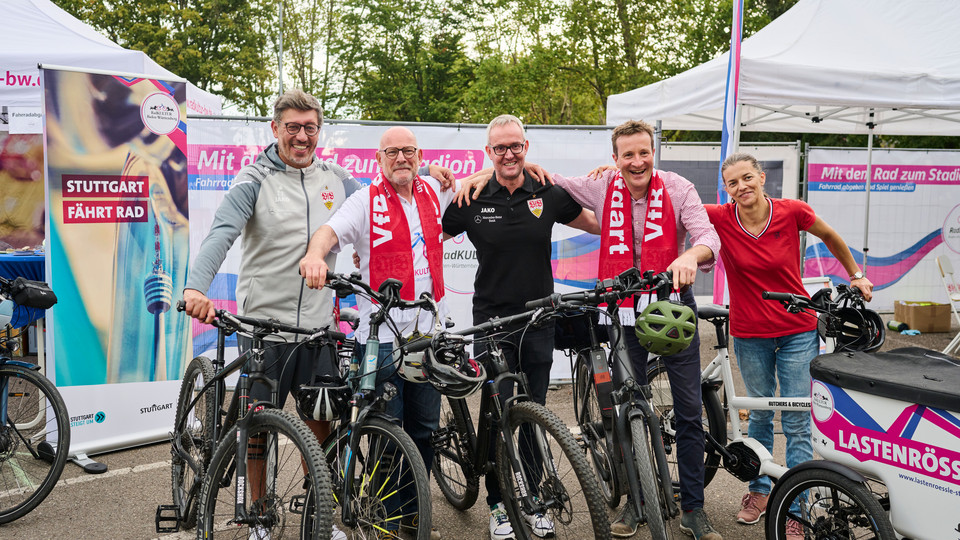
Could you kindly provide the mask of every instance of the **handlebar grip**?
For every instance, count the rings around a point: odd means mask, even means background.
[[[772,300],[785,301],[789,302],[795,300],[795,295],[788,293],[766,291],[762,291],[761,295],[763,299]]]
[[[401,347],[405,353],[415,353],[423,351],[427,349],[432,343],[432,339],[428,337],[424,337],[415,341],[405,344]]]
[[[526,302],[524,306],[524,310],[534,310],[542,308],[555,308],[561,299],[561,295],[558,293],[554,293],[547,297]]]
[[[326,332],[326,336],[331,339],[339,341],[343,341],[347,339],[347,337],[345,333],[339,331],[327,329]]]
[[[185,311],[186,305],[185,301],[183,300],[179,300],[176,305],[176,311],[181,312]]]

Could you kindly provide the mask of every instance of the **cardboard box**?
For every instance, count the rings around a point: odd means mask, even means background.
[[[896,300],[894,305],[895,309],[893,318],[908,325],[909,329],[915,329],[921,332],[949,332],[951,327],[951,311],[949,305],[930,302]]]

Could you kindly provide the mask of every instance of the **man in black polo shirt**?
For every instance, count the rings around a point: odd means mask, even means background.
[[[495,316],[507,316],[523,312],[526,301],[544,297],[554,292],[551,258],[551,234],[554,223],[562,223],[598,235],[600,230],[593,212],[582,208],[560,187],[538,183],[524,170],[525,156],[529,146],[521,120],[512,115],[501,115],[489,123],[487,130],[488,143],[485,149],[493,164],[494,174],[477,199],[468,206],[449,206],[443,218],[443,232],[451,236],[465,232],[477,250],[478,268],[474,285],[473,312],[474,324],[480,324]],[[549,325],[545,328],[517,332],[501,344],[508,364],[513,371],[519,370],[526,374],[532,399],[544,405],[553,359],[554,327]],[[484,478],[488,493],[487,502],[491,507],[490,536],[492,540],[514,538],[513,530],[506,516],[495,473]],[[526,516],[534,533],[542,537],[553,533],[552,523],[544,516]],[[506,399],[508,390],[501,390],[501,400]]]

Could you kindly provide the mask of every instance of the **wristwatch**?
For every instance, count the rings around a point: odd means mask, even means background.
[[[850,277],[851,281],[861,279],[865,277],[865,274],[861,271],[857,271],[851,276]]]

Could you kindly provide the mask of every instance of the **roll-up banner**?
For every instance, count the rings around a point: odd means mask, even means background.
[[[46,315],[50,339],[47,373],[62,393],[70,415],[72,432],[71,455],[94,453],[164,439],[171,430],[180,377],[190,354],[189,320],[172,306],[174,292],[183,288],[189,257],[185,81],[152,79],[135,75],[82,71],[42,65],[47,196],[47,278],[60,300]]]
[[[863,248],[868,247],[866,274],[875,286],[871,309],[892,311],[895,300],[947,302],[935,261],[938,255],[957,256],[960,251],[960,153],[946,151],[873,149],[870,208],[866,207],[866,151],[862,149],[811,148],[808,161],[809,202],[817,214],[841,234],[859,264],[863,263]],[[805,255],[804,276],[829,276],[835,283],[849,283],[849,275],[818,239],[809,237]],[[869,238],[864,238],[865,212],[869,212]]]

